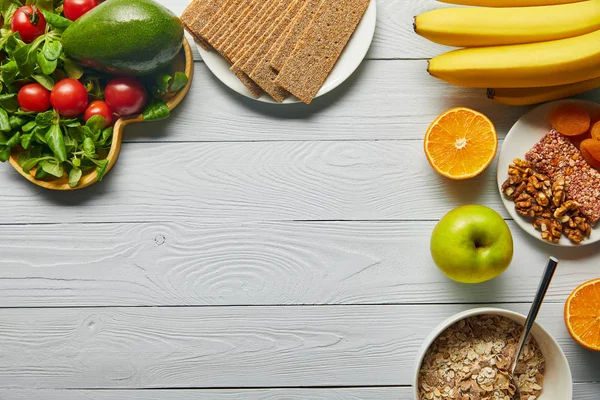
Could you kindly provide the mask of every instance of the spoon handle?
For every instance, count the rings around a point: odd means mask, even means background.
[[[526,341],[534,324],[537,317],[546,294],[558,265],[558,261],[555,257],[550,257],[546,268],[539,286],[531,308],[527,318],[525,324],[518,346],[518,349],[513,361],[511,368],[511,373],[514,375],[517,365]]]

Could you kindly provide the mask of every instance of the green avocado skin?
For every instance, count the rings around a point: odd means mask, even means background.
[[[65,54],[69,57],[87,66],[107,72],[128,75],[143,75],[151,73],[171,62],[181,49],[184,36],[183,26],[180,20],[169,10],[151,0],[107,0],[71,24],[64,32],[62,38]]]

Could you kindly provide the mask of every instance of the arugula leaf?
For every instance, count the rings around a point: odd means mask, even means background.
[[[171,86],[171,91],[173,92],[177,92],[182,89],[186,86],[189,80],[189,79],[185,73],[177,71],[174,76],[173,83]]]
[[[58,117],[57,113],[53,110],[50,110],[45,112],[37,114],[35,120],[36,123],[39,127],[44,128],[54,124],[58,123]]]
[[[0,108],[0,131],[3,132],[10,132],[12,129],[9,120],[9,118],[8,114],[6,110],[2,108]]]
[[[22,126],[22,131],[25,132],[31,132],[37,125],[38,124],[34,121],[31,121]]]
[[[10,148],[17,146],[20,142],[21,135],[20,132],[17,132],[7,141],[6,146]]]
[[[73,188],[77,186],[79,183],[83,174],[81,169],[76,167],[73,167],[69,173],[69,186]]]
[[[11,151],[9,147],[5,146],[0,146],[0,161],[3,162],[7,162],[10,157]]]
[[[15,50],[13,54],[13,57],[17,64],[21,75],[26,78],[31,77],[34,71],[37,61],[37,51],[32,43],[23,46]]]
[[[29,134],[22,134],[21,137],[21,146],[25,149],[29,149],[30,146],[32,141],[33,135],[32,133],[27,133]]]
[[[83,145],[83,149],[85,154],[88,158],[93,159],[97,158],[97,156],[94,141],[90,138],[88,137],[84,139]]]
[[[158,93],[156,94],[161,95],[167,93],[169,89],[169,86],[173,78],[171,75],[167,74],[162,74],[164,75],[159,75],[156,81],[156,88]]]
[[[11,127],[11,130],[15,130],[20,128],[28,122],[28,119],[22,116],[18,115],[13,115],[9,117],[9,123]]]
[[[62,131],[59,125],[51,125],[49,130],[45,135],[46,142],[54,154],[57,159],[61,162],[67,161],[68,156],[67,155],[66,148]],[[51,172],[45,171],[51,174]]]
[[[49,60],[40,52],[38,52],[36,56],[37,62],[40,67],[41,70],[44,75],[49,75],[53,74],[56,69],[58,65],[58,61],[56,60]],[[51,79],[51,77],[47,76],[47,78]],[[34,75],[34,79],[36,79]]]
[[[146,107],[143,113],[143,119],[146,121],[156,121],[165,119],[169,117],[170,111],[166,103],[160,101]]]
[[[41,10],[43,15],[48,23],[57,29],[63,30],[67,28],[71,25],[72,22],[66,18],[63,17],[57,14],[49,12],[45,10]]]
[[[35,80],[45,88],[50,91],[52,90],[55,84],[54,80],[51,76],[43,75],[32,75],[33,79]]]
[[[61,162],[55,158],[51,158],[40,162],[41,169],[48,174],[49,174],[58,178],[62,177],[64,174],[64,168]]]
[[[63,59],[63,64],[65,71],[69,77],[78,80],[82,77],[84,72],[82,67],[78,64],[69,59]]]
[[[106,125],[106,121],[104,117],[100,115],[94,115],[96,116],[92,116],[86,123],[85,126],[89,128],[94,135],[105,128]]]
[[[35,179],[42,179],[48,176],[48,175],[42,168],[38,166],[38,167],[35,174]]]
[[[0,67],[1,72],[0,76],[3,82],[7,85],[12,84],[16,78],[19,72],[19,68],[17,62],[13,60],[1,66]]]
[[[107,169],[109,161],[107,160],[103,160],[99,162],[98,161],[96,170],[98,181],[102,181]]]
[[[63,49],[62,42],[50,39],[49,39],[46,40],[42,49],[42,53],[45,59],[49,61],[54,61],[58,60],[61,55]]]

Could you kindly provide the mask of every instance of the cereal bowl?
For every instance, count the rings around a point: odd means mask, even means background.
[[[541,395],[535,400],[573,400],[573,388],[571,372],[568,362],[562,350],[554,338],[543,328],[535,323],[531,335],[535,340],[545,360],[544,376]],[[520,326],[524,324],[526,317],[518,313],[506,310],[493,308],[477,308],[457,314],[448,319],[438,326],[424,342],[418,354],[414,383],[414,399],[420,400],[419,376],[428,350],[433,346],[436,339],[450,327],[459,322],[468,318],[483,315],[493,315],[506,318],[515,322]]]

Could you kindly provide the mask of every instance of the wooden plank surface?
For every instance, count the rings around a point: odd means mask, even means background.
[[[527,108],[499,105],[487,99],[485,90],[454,87],[429,76],[426,61],[379,60],[375,61],[365,61],[354,75],[339,88],[327,95],[316,99],[312,104],[270,105],[245,98],[229,89],[214,77],[204,64],[196,62],[196,70],[190,94],[184,102],[174,113],[173,117],[163,122],[132,125],[126,129],[125,142],[144,142],[251,141],[354,140],[423,139],[426,129],[441,112],[456,106],[467,106],[483,112],[493,120],[502,138]]]
[[[530,301],[548,254],[561,258],[561,264],[546,300],[562,304],[573,289],[583,281],[597,277],[600,254],[596,245],[582,250],[551,248],[528,237],[511,221],[510,226],[515,236],[515,257],[512,267],[498,279],[481,285],[467,286],[455,284],[440,273],[431,260],[428,243],[435,222],[302,222],[203,224],[183,223],[42,225],[6,226],[0,229],[1,256],[0,261],[0,304],[4,307],[134,306],[216,305],[450,303]]]
[[[413,382],[415,358],[422,342],[438,324],[453,314],[474,307],[470,305],[356,306],[215,307],[48,309],[0,309],[0,359],[0,386],[7,388],[186,388],[210,388],[338,386],[370,386],[409,385]],[[560,342],[570,363],[575,382],[600,382],[600,357],[582,348],[571,339],[564,325],[561,304],[545,304],[537,320]],[[529,309],[529,304],[510,304],[505,307],[523,313]]]
[[[314,400],[358,400],[362,399],[375,400],[414,400],[412,388],[404,387],[384,387],[380,388],[341,388],[337,389],[327,388],[299,389],[264,389],[242,390],[228,389],[180,390],[59,390],[20,390],[0,389],[0,397],[4,400],[144,400],[289,400],[293,399]],[[574,385],[574,398],[578,400],[597,400],[597,395],[600,390],[600,383],[581,383]]]
[[[495,208],[505,216],[494,178],[494,167],[475,179],[461,182],[450,181],[436,174],[425,158],[420,141],[354,142],[269,142],[166,144],[124,144],[118,163],[108,176],[91,190],[57,193],[38,188],[20,177],[5,164],[0,166],[4,194],[3,207],[11,212],[0,215],[0,223],[106,222],[191,221],[208,222],[266,220],[436,220],[456,206],[471,203],[481,203]]]

